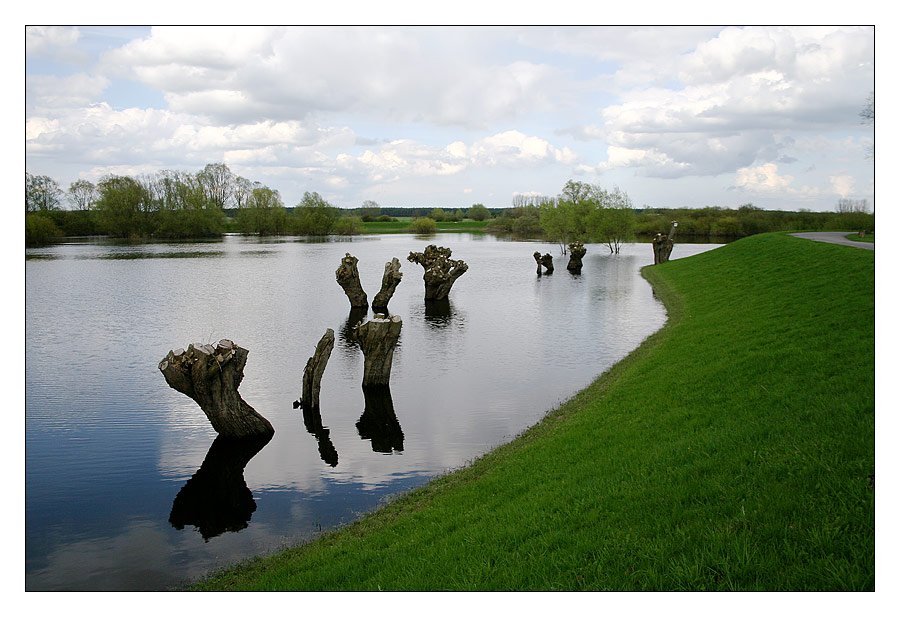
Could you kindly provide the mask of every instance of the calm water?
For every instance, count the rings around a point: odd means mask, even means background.
[[[395,494],[462,465],[521,432],[620,359],[665,322],[665,312],[638,271],[653,260],[650,244],[627,245],[617,257],[600,245],[589,245],[581,277],[569,274],[555,244],[507,242],[490,236],[448,234],[425,238],[403,235],[315,243],[292,238],[262,240],[232,236],[216,242],[127,246],[84,242],[26,251],[26,590],[154,590],[174,587],[221,566],[309,538],[320,531],[351,520]],[[251,351],[240,392],[277,430],[271,441],[235,451],[220,442],[196,403],[167,386],[156,365],[170,349],[228,338]],[[348,336],[349,304],[334,275],[345,251],[358,257],[361,279],[370,301],[378,290],[385,261],[399,257],[404,277],[389,306],[404,322],[395,354],[389,398],[366,401],[361,387],[363,356]],[[431,242],[447,247],[470,265],[444,306],[425,308],[422,269],[405,258]],[[321,413],[317,418],[292,407],[300,396],[302,369],[327,327],[335,330],[337,341],[322,381]],[[557,269],[553,276],[536,277],[533,251],[553,253]],[[673,260],[717,246],[676,244]]]

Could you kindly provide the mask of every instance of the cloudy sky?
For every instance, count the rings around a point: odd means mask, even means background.
[[[80,177],[95,182],[107,174],[136,175],[166,169],[197,171],[207,163],[224,162],[233,172],[279,190],[287,206],[295,205],[306,191],[317,191],[337,207],[356,207],[369,198],[384,206],[467,207],[474,203],[508,208],[515,194],[557,195],[568,178],[626,190],[637,207],[735,207],[748,202],[767,209],[832,210],[839,197],[874,200],[873,127],[863,123],[859,114],[874,86],[875,41],[873,27],[299,27],[101,27],[30,27],[26,29],[25,98],[26,171],[54,178],[64,189]]]

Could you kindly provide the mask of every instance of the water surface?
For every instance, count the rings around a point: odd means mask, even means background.
[[[665,312],[638,270],[653,261],[650,244],[628,244],[617,257],[601,245],[589,245],[581,276],[570,275],[556,245],[505,241],[487,235],[445,234],[428,238],[396,235],[313,242],[295,238],[260,239],[229,236],[217,242],[126,245],[104,242],[82,242],[26,251],[26,584],[28,590],[151,590],[171,588],[221,566],[313,537],[318,532],[350,521],[389,497],[462,465],[515,436],[627,354],[665,322]],[[235,449],[221,443],[196,403],[168,387],[156,366],[170,349],[227,338],[250,350],[240,394],[277,430],[271,441]],[[404,275],[389,308],[404,321],[388,392],[366,398],[361,387],[363,356],[347,333],[356,319],[334,274],[345,251],[359,258],[360,279],[371,300],[378,291],[385,262],[398,256]],[[470,266],[442,306],[425,305],[422,269],[405,258],[431,242],[449,247]],[[322,382],[320,415],[294,408],[304,365],[327,327],[335,330],[337,340]],[[551,276],[536,277],[532,252],[553,253],[557,271]],[[676,244],[673,260],[711,249],[716,245]]]

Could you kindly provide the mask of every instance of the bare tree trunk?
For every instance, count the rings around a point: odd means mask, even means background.
[[[346,253],[344,258],[341,259],[341,264],[336,271],[336,279],[338,283],[343,289],[351,304],[351,307],[358,308],[368,308],[368,302],[366,294],[361,285],[357,265],[358,259]]]
[[[391,262],[386,262],[382,282],[381,290],[376,295],[373,301],[373,311],[381,313],[387,313],[387,306],[402,278],[402,274],[400,271],[401,264],[397,258],[392,258]]]
[[[549,253],[542,256],[537,250],[533,255],[534,258],[537,263],[537,275],[542,276],[542,265],[546,270],[546,274],[553,274],[554,269],[552,257]]]
[[[582,242],[576,241],[569,244],[569,251],[570,257],[567,266],[568,270],[574,273],[580,273],[583,266],[583,262],[582,260],[587,251]]]
[[[430,245],[425,248],[424,252],[409,252],[408,261],[422,265],[424,269],[425,295],[425,300],[442,300],[447,298],[455,281],[467,271],[468,267],[462,260],[450,260],[451,249]]]
[[[364,355],[364,369],[363,386],[389,386],[391,368],[394,349],[398,341],[402,325],[402,319],[398,316],[388,317],[384,315],[376,314],[372,319],[358,326],[356,330],[356,338],[359,343]]]
[[[214,347],[210,345],[191,345],[185,350],[170,351],[158,365],[169,386],[195,400],[204,412],[218,434],[227,437],[240,438],[274,433],[274,427],[242,399],[238,391],[249,351],[224,338]]]
[[[363,390],[365,401],[365,410],[356,425],[359,436],[363,439],[370,439],[373,451],[383,453],[402,452],[404,436],[403,432],[394,410],[389,386],[364,386]]]
[[[320,382],[334,345],[335,341],[334,331],[329,328],[318,343],[313,356],[309,358],[304,370],[302,382],[302,392],[301,403],[304,409],[319,409]]]
[[[661,234],[657,234],[652,241],[654,256],[654,264],[660,264],[668,261],[675,243],[671,238],[671,233],[668,237]]]

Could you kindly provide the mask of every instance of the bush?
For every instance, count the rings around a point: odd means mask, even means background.
[[[332,230],[333,233],[339,235],[352,235],[359,234],[362,229],[362,220],[360,217],[352,216],[346,216],[335,221]]]
[[[39,246],[49,244],[60,239],[63,235],[61,231],[49,217],[42,214],[26,214],[25,221],[25,240],[26,246]]]
[[[410,230],[416,233],[422,234],[433,233],[437,232],[437,226],[436,221],[428,217],[424,217],[415,219],[410,225]]]

